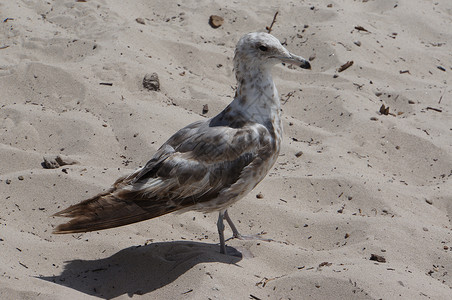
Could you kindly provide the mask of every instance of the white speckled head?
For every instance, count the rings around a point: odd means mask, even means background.
[[[270,34],[261,32],[255,32],[244,35],[239,41],[235,50],[234,65],[236,71],[244,71],[257,68],[262,71],[270,68],[275,64],[284,62],[300,66],[301,68],[310,69],[310,63],[305,59],[291,53],[285,48],[281,44],[277,38]]]

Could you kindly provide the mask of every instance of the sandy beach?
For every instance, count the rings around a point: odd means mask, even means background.
[[[0,2],[0,299],[239,299],[452,299],[452,2],[416,0],[258,1],[132,1],[45,1],[21,0]],[[250,235],[260,233],[271,241],[228,239],[229,256],[219,252],[216,214],[193,213],[173,214],[119,228],[80,234],[52,235],[53,228],[66,220],[51,215],[109,188],[117,178],[143,166],[174,132],[194,121],[213,117],[233,100],[236,85],[232,62],[236,43],[246,32],[266,31],[278,11],[271,33],[291,52],[309,59],[313,69],[309,71],[280,64],[272,72],[281,97],[284,135],[280,156],[267,177],[248,195],[228,210],[242,233]],[[143,87],[143,77],[153,73],[159,74],[160,89],[153,92]],[[43,160],[58,156],[69,164],[47,169]],[[221,16],[225,21],[217,29],[208,24],[210,15]],[[226,226],[226,237],[233,236],[230,228]]]

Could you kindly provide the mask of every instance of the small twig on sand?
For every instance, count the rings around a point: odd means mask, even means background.
[[[370,31],[369,31],[362,26],[358,25],[359,26],[356,26],[353,28],[359,31],[362,31],[370,33]]]
[[[446,91],[446,88],[445,88],[442,94],[439,99],[438,104],[440,104],[444,95]]]
[[[357,83],[354,83],[352,84],[356,86],[358,90],[361,90],[364,85],[365,84],[361,84],[361,85]]]
[[[438,112],[442,112],[442,110],[437,108],[432,107],[428,107],[425,109],[430,110],[432,110]]]
[[[354,61],[347,61],[345,64],[341,65],[337,71],[340,72],[344,71],[349,68],[349,67],[353,65]]]
[[[267,29],[268,33],[271,33],[272,29],[273,26],[276,21],[276,18],[279,12],[278,10],[274,15],[271,25],[266,27],[266,31]]]
[[[286,98],[283,104],[284,106],[290,98],[294,95],[295,91],[291,91],[293,92],[289,92],[286,96]]]

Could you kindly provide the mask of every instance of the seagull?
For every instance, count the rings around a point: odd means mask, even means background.
[[[272,67],[279,63],[287,63],[306,69],[311,69],[310,63],[305,59],[291,53],[271,34],[259,32],[245,34],[237,44],[233,61],[237,85],[236,93],[233,101],[215,117],[195,122],[181,129],[168,139],[157,151],[149,162],[129,175],[119,178],[108,191],[99,194],[54,214],[54,216],[73,218],[66,223],[58,225],[52,233],[63,234],[96,231],[121,226],[154,218],[170,213],[191,211],[210,212],[219,211],[217,226],[220,242],[220,252],[226,254],[224,231],[224,218],[230,226],[234,237],[242,238],[227,211],[230,206],[245,196],[261,182],[277,160],[279,154],[282,136],[282,126],[279,94],[273,81],[271,73]]]

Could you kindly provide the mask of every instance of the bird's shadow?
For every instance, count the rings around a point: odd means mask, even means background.
[[[131,297],[135,294],[145,294],[169,284],[194,266],[200,263],[219,262],[233,265],[242,259],[242,255],[235,248],[227,247],[228,255],[220,254],[218,245],[196,242],[176,241],[178,242],[164,242],[154,243],[144,246],[135,246],[124,249],[107,258],[95,260],[73,260],[66,263],[63,271],[60,275],[38,278],[72,288],[81,292],[106,299],[111,299],[126,293]]]

